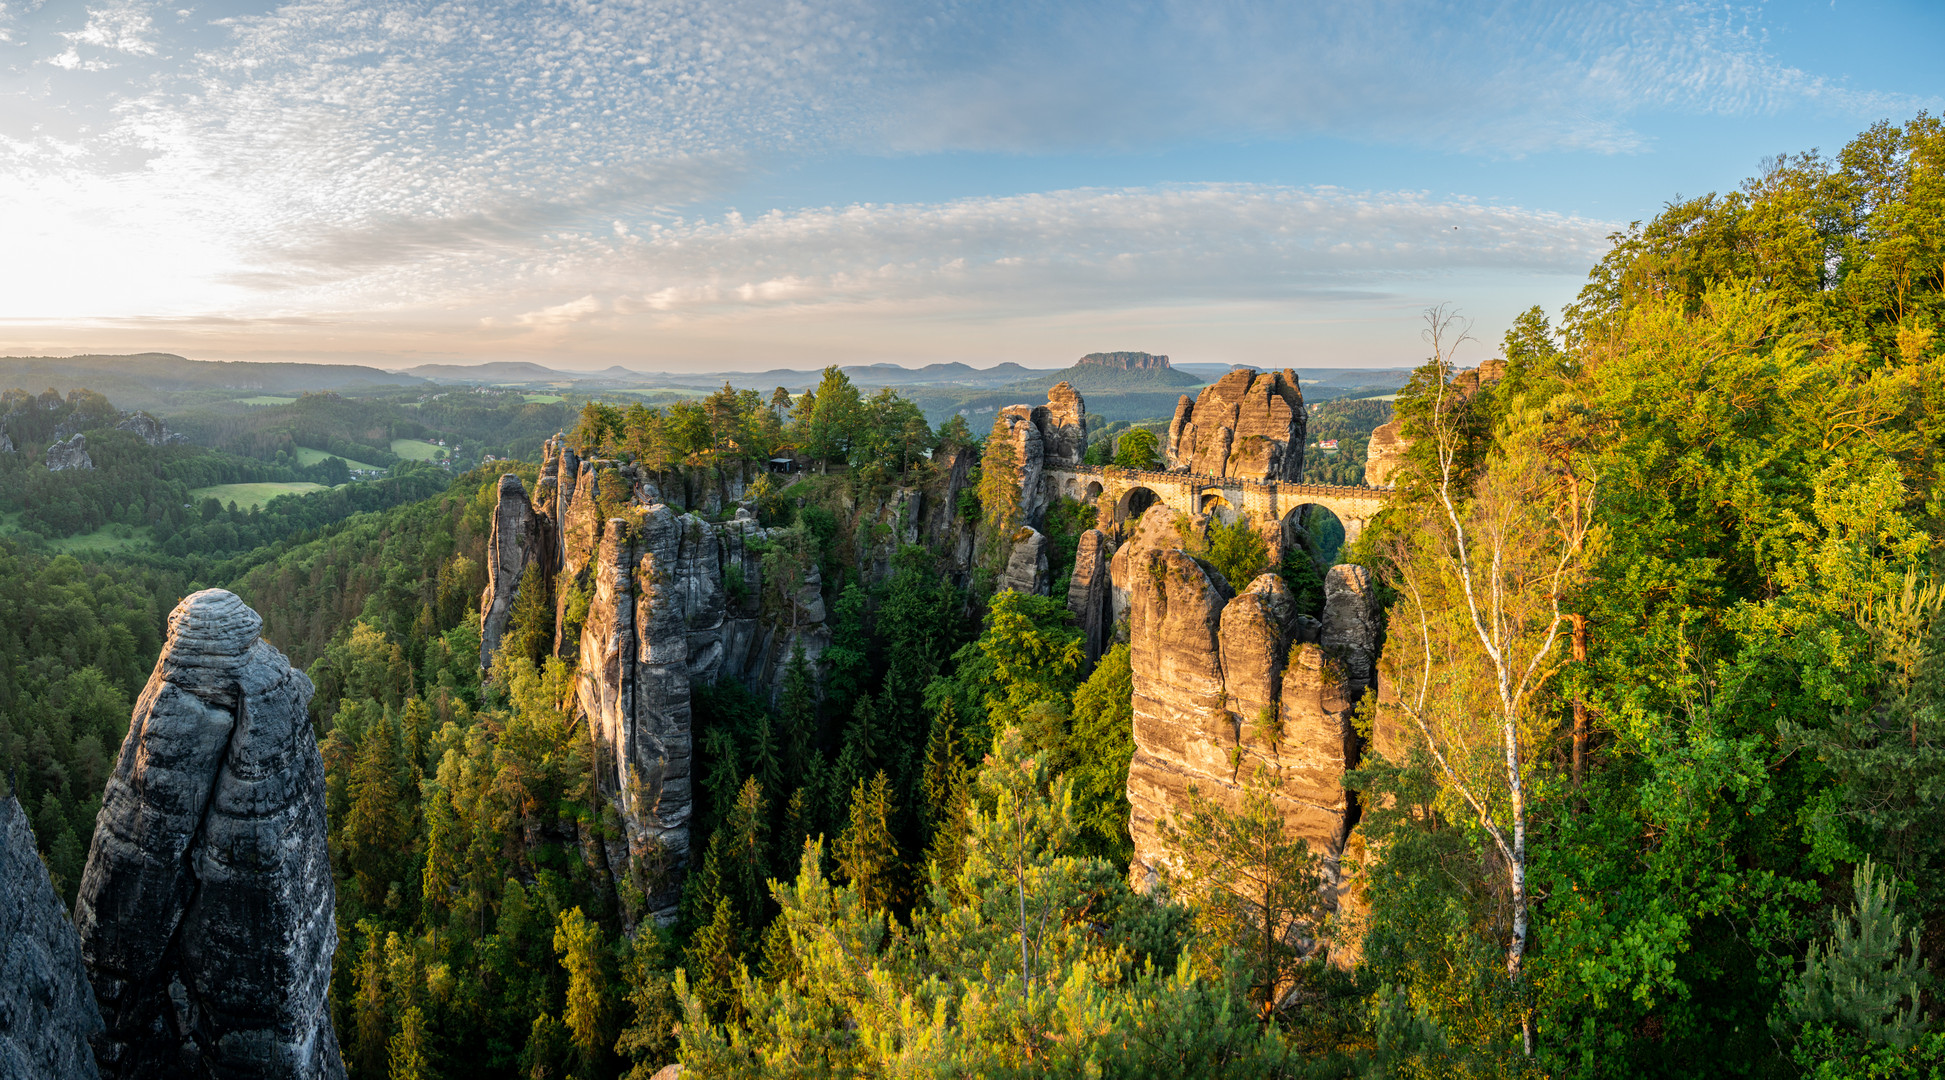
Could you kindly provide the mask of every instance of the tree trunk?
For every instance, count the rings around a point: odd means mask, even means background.
[[[1588,735],[1588,719],[1583,690],[1577,689],[1573,703],[1574,720],[1572,758],[1572,775],[1574,786],[1578,789],[1583,778],[1586,746]],[[1586,615],[1576,613],[1570,616],[1572,629],[1571,639],[1573,662],[1584,665],[1587,658]]]

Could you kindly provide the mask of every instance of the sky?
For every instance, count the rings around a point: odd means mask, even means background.
[[[1732,189],[1771,155],[1839,148],[1872,123],[1945,108],[1945,4],[1824,0],[1760,3],[1105,2],[700,0],[668,2],[191,2],[0,0],[0,355],[165,351],[197,358],[410,364],[525,359],[564,369],[743,370],[859,362],[1065,365],[1089,350],[1150,350],[1182,362],[1391,367],[1419,363],[1421,311],[1444,302],[1470,316],[1486,353],[1518,311],[1570,303],[1613,232],[1679,198]]]

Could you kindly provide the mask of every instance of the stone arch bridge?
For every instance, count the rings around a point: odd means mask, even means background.
[[[1239,511],[1265,527],[1273,522],[1286,530],[1298,511],[1314,505],[1328,509],[1343,526],[1346,544],[1354,540],[1383,506],[1392,489],[1299,483],[1204,475],[1186,472],[1141,470],[1109,466],[1048,469],[1056,493],[1097,506],[1097,527],[1113,536],[1157,501],[1185,514],[1205,513],[1213,509]]]

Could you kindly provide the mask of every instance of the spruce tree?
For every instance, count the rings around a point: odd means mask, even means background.
[[[893,837],[892,820],[896,812],[891,800],[890,785],[886,775],[881,769],[868,784],[860,780],[853,790],[849,825],[836,844],[836,858],[842,877],[856,889],[862,903],[874,910],[889,909],[903,897],[899,853]]]
[[[399,753],[396,730],[389,715],[371,724],[359,739],[358,754],[348,786],[349,804],[342,836],[346,862],[357,884],[359,899],[367,911],[382,910],[390,887],[397,878],[408,821],[400,820],[404,796],[398,781]]]
[[[717,898],[709,921],[693,936],[685,957],[691,990],[713,1019],[732,1018],[740,1012],[740,998],[736,989],[736,977],[742,966],[741,943],[745,933],[729,897],[724,896]]]
[[[382,945],[377,925],[368,920],[358,925],[364,936],[364,944],[355,968],[353,1005],[354,1025],[350,1063],[356,1080],[381,1080],[386,1075],[389,1055],[389,1045],[384,982],[385,968]]]
[[[397,1031],[388,1044],[389,1080],[432,1080],[435,1075],[431,1063],[423,1012],[419,1006],[413,1005],[401,1014]]]
[[[786,669],[783,687],[778,706],[778,715],[783,727],[782,738],[785,754],[783,762],[784,782],[792,788],[799,786],[812,758],[817,739],[817,687],[814,674],[800,642],[793,649]]]
[[[578,906],[564,913],[557,924],[553,944],[561,966],[569,975],[562,1020],[571,1033],[571,1038],[580,1066],[578,1075],[591,1077],[605,1073],[613,1039],[609,1024],[607,977],[601,965],[603,946],[600,928],[585,917]]]

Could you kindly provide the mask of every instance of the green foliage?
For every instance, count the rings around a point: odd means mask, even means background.
[[[1162,467],[1157,435],[1145,428],[1134,428],[1119,438],[1115,445],[1113,464],[1120,467],[1138,469],[1156,469]]]
[[[1129,819],[1130,807],[1126,793],[1129,764],[1133,754],[1132,715],[1133,687],[1129,645],[1117,643],[1105,654],[1084,683],[1074,690],[1071,734],[1064,758],[1073,762],[1072,773],[1076,817],[1082,829],[1077,845],[1090,855],[1125,865],[1132,855]]]
[[[1778,1026],[1783,1032],[1833,1028],[1900,1049],[1912,1046],[1928,1026],[1920,1016],[1920,991],[1928,981],[1920,950],[1918,928],[1906,932],[1904,919],[1895,912],[1894,883],[1883,879],[1868,858],[1856,867],[1852,878],[1853,906],[1848,916],[1834,913],[1832,935],[1824,942],[1812,945],[1804,969],[1782,989]]]
[[[1267,543],[1252,525],[1247,515],[1238,515],[1231,521],[1212,520],[1194,552],[1221,573],[1232,591],[1239,593],[1247,589],[1255,578],[1267,570],[1270,562]]]
[[[952,887],[936,876],[908,931],[871,908],[851,885],[834,885],[822,874],[817,846],[807,849],[794,884],[775,890],[796,972],[778,980],[739,979],[747,1014],[728,1023],[712,1021],[704,1001],[678,981],[685,997],[681,1057],[686,1069],[721,1077],[780,1077],[913,1071],[966,1075],[1287,1076],[1298,1074],[1300,1063],[1275,1033],[1258,1027],[1230,981],[1199,978],[1181,956],[1183,923],[1178,912],[1132,892],[1115,866],[1075,855],[1067,787],[1009,736],[979,776],[981,795],[970,812],[967,858]]]

